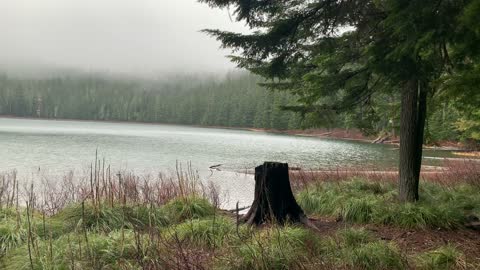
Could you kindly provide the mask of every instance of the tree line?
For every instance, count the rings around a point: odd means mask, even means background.
[[[205,78],[198,76],[176,76],[168,79],[156,80],[124,79],[107,77],[99,75],[81,75],[52,78],[32,79],[0,76],[0,114],[24,117],[58,118],[69,119],[127,121],[134,121],[234,127],[248,127],[282,129],[295,129],[301,127],[302,121],[299,115],[292,112],[281,110],[281,106],[285,106],[295,101],[292,94],[267,91],[258,86],[260,78],[246,73],[232,73],[220,79],[209,76]]]
[[[360,106],[350,111],[339,113],[325,111],[320,113],[312,112],[304,114],[283,109],[298,104],[298,97],[287,91],[270,91],[259,85],[263,80],[257,76],[244,72],[234,72],[220,78],[212,76],[173,76],[169,79],[155,80],[125,79],[94,74],[78,74],[45,78],[24,78],[0,75],[0,115],[6,115],[22,117],[36,117],[52,119],[69,119],[119,121],[134,121],[160,123],[276,129],[330,128],[359,129],[367,135],[376,135],[387,132],[391,134],[399,134],[399,120],[400,96],[381,93],[374,94],[369,106]],[[455,103],[445,99],[438,98],[430,100],[430,109],[427,121],[427,139],[432,142],[444,140],[457,140],[473,137],[461,127],[466,123],[467,115],[456,108]]]

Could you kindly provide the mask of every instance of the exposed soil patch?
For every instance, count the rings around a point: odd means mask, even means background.
[[[364,228],[371,232],[378,240],[394,241],[397,245],[405,254],[410,255],[432,250],[445,245],[450,244],[456,247],[464,253],[468,261],[473,262],[480,263],[480,231],[468,229],[446,230],[424,229],[405,229],[392,226],[369,224],[351,224],[343,222],[337,222],[334,218],[324,217],[316,217],[312,220],[319,229],[323,236],[333,236],[337,230],[353,227],[356,228]]]
[[[356,140],[361,141],[372,142],[377,137],[373,136],[365,136],[360,130],[354,129],[349,129],[351,130],[337,128],[331,129],[309,129],[303,130],[299,129],[289,130],[263,129],[265,128],[248,128],[252,131],[263,132],[268,132],[286,134],[291,135],[306,136],[311,137],[332,138],[337,139]]]
[[[325,128],[301,129],[283,130],[260,128],[240,128],[243,129],[259,132],[265,132],[285,134],[291,135],[312,137],[325,138],[348,140],[359,141],[372,143],[374,142],[399,146],[399,135],[386,135],[382,136],[368,135],[363,134],[362,131],[354,128],[350,129],[335,128],[329,129]],[[449,150],[461,150],[469,148],[461,142],[453,141],[439,141],[432,144],[427,144],[423,146],[428,149]]]

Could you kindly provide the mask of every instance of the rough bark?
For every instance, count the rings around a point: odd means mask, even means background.
[[[416,149],[416,166],[415,170],[416,174],[416,190],[418,195],[420,173],[421,169],[423,150],[424,139],[425,127],[427,108],[427,85],[424,83],[420,84],[419,95],[418,108],[417,137],[416,144],[417,142]],[[417,194],[417,200],[418,196]]]
[[[406,202],[413,202],[419,199],[418,189],[422,158],[422,151],[426,113],[426,109],[427,93],[425,84],[419,84],[418,80],[413,79],[405,84],[402,94],[400,127],[401,125],[400,140],[399,188],[399,200]]]
[[[303,223],[310,227],[315,228],[315,226],[311,224],[301,208],[297,203],[293,195],[290,184],[288,169],[288,164],[284,163],[266,162],[255,168],[255,191],[254,200],[250,209],[242,219],[249,224],[259,225],[268,222],[273,222],[283,224],[290,222],[294,223],[297,222]]]

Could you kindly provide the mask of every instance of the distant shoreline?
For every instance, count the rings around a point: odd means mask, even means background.
[[[11,119],[41,120],[62,121],[83,122],[87,122],[110,123],[125,123],[132,124],[155,125],[171,125],[176,126],[193,127],[204,128],[227,129],[236,130],[255,131],[249,128],[243,127],[239,127],[217,126],[202,125],[188,124],[175,123],[155,122],[136,121],[118,120],[110,120],[88,119],[64,118],[56,118],[34,117],[23,117],[8,115],[0,115],[0,118]]]
[[[331,139],[369,143],[373,143],[376,137],[363,135],[359,130],[353,129],[348,130],[339,128],[327,129],[307,129],[303,130],[299,129],[289,130],[284,130],[264,128],[244,127],[214,126],[216,125],[202,125],[173,123],[153,122],[137,121],[115,120],[82,119],[60,118],[30,117],[22,117],[10,115],[0,115],[0,118],[11,119],[45,120],[60,121],[88,122],[111,123],[121,123],[155,125],[169,125],[202,128],[209,128],[231,130],[237,130],[268,133],[318,138],[325,139]],[[462,148],[462,146],[454,142],[444,142],[437,146],[425,146],[426,149],[444,150],[451,151],[469,152]],[[381,143],[382,144],[398,146],[399,142],[398,137],[393,138]]]
[[[376,138],[361,135],[359,131],[355,130],[347,131],[347,130],[338,128],[332,129],[347,134],[350,132],[354,136],[328,136],[324,133],[332,133],[327,129],[312,129],[300,130],[302,129],[287,130],[264,128],[246,127],[224,126],[209,125],[187,124],[178,123],[158,122],[133,121],[123,120],[110,120],[88,119],[64,118],[27,117],[23,117],[11,115],[0,115],[0,118],[13,119],[43,120],[62,121],[87,122],[119,123],[139,124],[156,125],[172,125],[189,127],[210,128],[220,129],[239,130],[257,132],[271,133],[289,135],[295,136],[312,137],[349,140],[367,142],[371,142]]]

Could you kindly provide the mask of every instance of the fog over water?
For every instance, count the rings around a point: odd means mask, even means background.
[[[213,9],[194,0],[8,0],[0,0],[0,68],[9,71],[46,68],[61,69],[67,68],[88,71],[97,71],[151,76],[163,73],[196,72],[224,72],[235,67],[225,57],[230,51],[219,49],[220,43],[199,31],[206,28],[218,28],[238,32],[246,32],[246,26],[231,21],[227,10]]]

